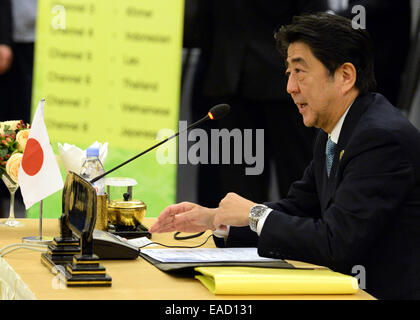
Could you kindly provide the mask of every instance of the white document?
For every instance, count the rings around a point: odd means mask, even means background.
[[[141,249],[141,253],[145,254],[152,258],[161,262],[176,262],[180,263],[189,262],[249,262],[272,261],[280,261],[276,259],[260,257],[257,252],[257,248],[195,248],[191,249]]]
[[[151,240],[144,236],[144,237],[135,238],[131,239],[129,239],[126,241],[133,245],[139,247],[139,248],[144,246],[146,245],[150,247],[155,246],[157,246],[157,244],[154,244]]]

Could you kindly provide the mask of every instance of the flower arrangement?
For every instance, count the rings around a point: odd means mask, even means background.
[[[0,122],[0,176],[5,174],[16,183],[18,182],[18,173],[22,160],[29,134],[30,124],[26,124],[21,120],[14,120],[12,121],[8,121]]]

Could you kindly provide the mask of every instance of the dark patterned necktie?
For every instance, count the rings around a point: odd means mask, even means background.
[[[334,157],[334,155],[337,144],[333,142],[329,137],[326,146],[326,159],[327,173],[328,177],[329,177]]]

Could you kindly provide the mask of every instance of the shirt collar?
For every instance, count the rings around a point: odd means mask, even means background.
[[[344,122],[346,116],[353,103],[353,101],[336,124],[330,134],[328,135],[331,140],[336,144],[338,144],[338,142],[342,126]]]

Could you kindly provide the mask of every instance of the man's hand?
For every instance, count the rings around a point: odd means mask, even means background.
[[[215,229],[213,222],[216,209],[212,209],[188,202],[184,202],[176,204],[167,207],[161,212],[156,223],[148,230],[152,233],[157,233],[177,231],[182,232],[198,232]]]
[[[2,74],[6,72],[10,67],[12,63],[13,58],[13,54],[12,50],[9,45],[0,44],[0,74]]]
[[[225,225],[236,226],[245,226],[249,225],[249,214],[251,207],[257,204],[240,196],[234,193],[228,193],[221,201],[218,208],[216,210],[216,215],[214,219],[214,223],[215,227],[223,229]]]

